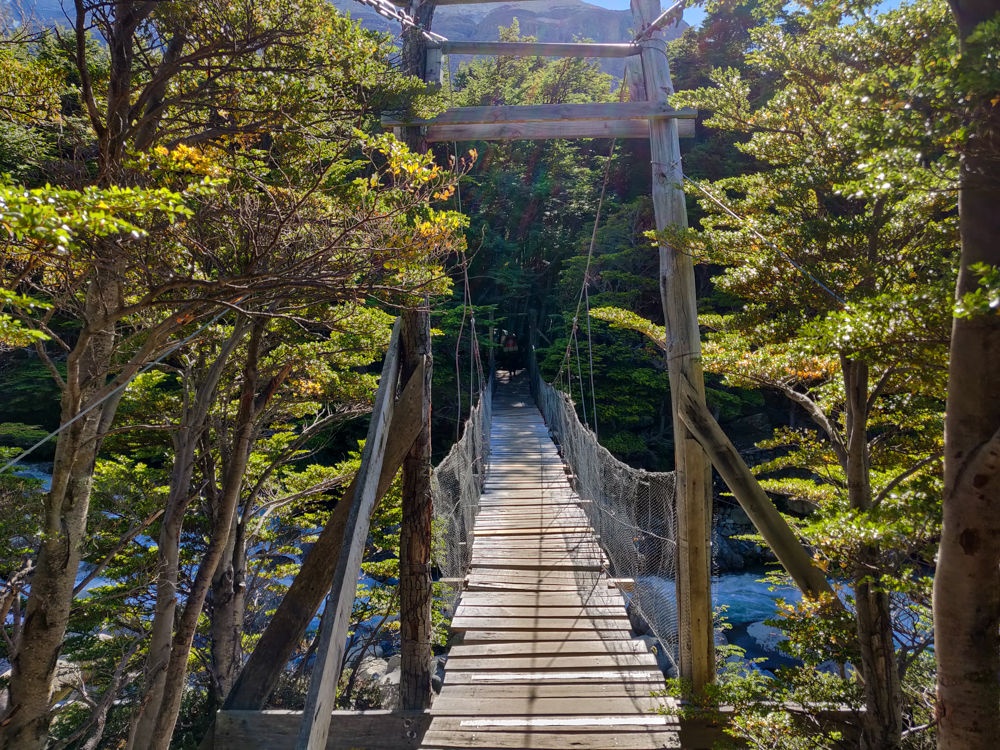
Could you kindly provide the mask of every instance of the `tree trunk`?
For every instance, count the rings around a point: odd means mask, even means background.
[[[170,653],[165,673],[160,707],[155,719],[152,735],[145,746],[136,745],[136,750],[168,750],[180,707],[190,652],[200,616],[214,575],[229,544],[243,480],[251,449],[254,420],[260,409],[257,403],[258,363],[263,333],[263,325],[256,322],[250,339],[244,367],[240,403],[217,511],[213,520],[209,545],[201,561],[171,643]]]
[[[8,710],[0,722],[0,747],[4,750],[33,750],[45,746],[50,720],[51,683],[65,637],[86,528],[94,465],[102,431],[110,423],[116,401],[108,400],[74,423],[61,434],[56,447],[51,487],[44,504],[44,531],[31,583],[25,619],[17,649],[11,660],[12,669]],[[81,412],[104,385],[114,348],[115,330],[112,324],[92,334],[82,335],[67,360],[66,386],[63,392],[61,420],[63,425]],[[117,309],[121,295],[120,285],[113,271],[98,269],[87,289],[86,319],[96,321]]]
[[[157,550],[156,600],[151,627],[150,642],[146,659],[143,698],[139,714],[133,718],[126,748],[146,748],[150,744],[163,694],[175,620],[180,559],[180,542],[184,516],[191,501],[196,449],[205,428],[209,412],[215,400],[219,382],[231,357],[250,329],[249,323],[244,319],[234,329],[211,365],[198,382],[188,386],[179,427],[174,436],[174,461],[171,471],[169,492]]]
[[[238,518],[234,515],[227,545],[223,553],[222,559],[212,578],[211,588],[210,649],[213,684],[212,689],[213,706],[220,707],[232,687],[241,659],[241,649],[243,600],[242,593],[244,574],[240,569],[237,548],[243,541]]]
[[[902,693],[895,652],[889,597],[882,587],[878,571],[881,566],[880,551],[877,545],[864,545],[854,563],[853,581],[856,606],[856,623],[861,656],[860,670],[864,680],[865,711],[862,715],[861,750],[892,750],[900,746],[902,733]],[[867,363],[841,356],[846,400],[846,472],[850,507],[865,514],[872,509],[872,499],[867,427],[868,415],[869,367]]]
[[[945,486],[943,498],[943,522],[934,587],[935,654],[937,662],[937,693],[938,749],[943,750],[996,750],[1000,743],[1000,514],[1000,315],[988,314],[953,320],[945,430]],[[956,292],[958,299],[978,288],[978,279],[969,267],[977,262],[1000,267],[1000,117],[998,107],[993,107],[984,126],[978,129],[975,152],[967,155],[960,176],[959,208],[961,237],[961,260]],[[1000,13],[998,0],[950,0],[963,44],[976,26]]]
[[[431,617],[432,583],[430,567],[430,554],[432,526],[430,414],[431,362],[430,316],[428,312],[409,312],[404,314],[401,332],[401,377],[405,382],[424,363],[423,377],[424,381],[421,415],[422,427],[403,463],[402,494],[402,517],[400,533],[400,615],[401,649],[400,708],[406,710],[429,708],[431,700]]]

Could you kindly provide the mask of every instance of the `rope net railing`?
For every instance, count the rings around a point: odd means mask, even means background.
[[[651,636],[660,642],[661,667],[675,670],[678,657],[678,616],[674,581],[677,555],[676,536],[675,476],[673,472],[651,472],[631,467],[617,459],[599,443],[594,432],[580,422],[572,399],[542,379],[533,351],[528,351],[528,367],[532,394],[573,475],[573,487],[584,502],[583,508],[599,538],[599,544],[605,555],[608,575],[613,578],[634,580],[631,593],[624,587],[632,627],[640,635]]]
[[[442,587],[441,595],[453,613],[462,586],[456,581],[466,575],[471,560],[474,524],[479,511],[479,501],[490,457],[490,438],[492,419],[492,395],[495,388],[495,377],[491,372],[488,382],[465,424],[465,432],[432,473],[433,529],[432,562],[441,572],[441,579],[450,579],[451,587]]]

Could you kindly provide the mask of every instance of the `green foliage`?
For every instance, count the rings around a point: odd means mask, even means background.
[[[1000,314],[1000,269],[980,262],[969,267],[978,277],[979,288],[972,292],[966,294],[956,303],[954,313],[956,317],[971,317],[984,314]]]

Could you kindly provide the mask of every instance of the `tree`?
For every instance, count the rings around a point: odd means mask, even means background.
[[[402,79],[389,73],[386,39],[365,34],[318,3],[162,7],[122,3],[80,7],[72,43],[59,46],[72,59],[80,82],[80,99],[97,153],[93,166],[102,185],[133,182],[183,186],[192,180],[214,196],[188,210],[190,222],[143,236],[101,231],[84,235],[68,252],[66,244],[35,245],[16,235],[18,253],[5,268],[5,284],[43,296],[51,308],[43,315],[21,314],[22,327],[42,332],[69,354],[64,378],[46,347],[36,349],[63,388],[62,421],[70,425],[58,442],[52,490],[46,498],[45,539],[35,571],[18,650],[32,654],[32,670],[15,658],[11,709],[0,733],[0,746],[29,747],[43,743],[49,719],[49,685],[62,644],[86,526],[92,468],[103,437],[111,427],[123,384],[158,355],[172,336],[199,334],[198,325],[228,309],[246,317],[233,343],[261,328],[254,320],[281,312],[273,306],[295,293],[298,306],[332,299],[344,302],[371,295],[388,302],[395,290],[427,287],[437,275],[424,261],[445,251],[459,225],[452,217],[422,210],[449,178],[424,160],[413,161],[390,137],[362,143],[354,127],[368,116],[366,87],[385,77],[388,97],[408,90]],[[170,661],[171,699],[164,709],[147,712],[163,729],[155,742],[169,742],[190,641],[207,585],[201,582]],[[222,524],[199,581],[210,580],[229,526]],[[178,528],[187,497],[175,498],[164,522]],[[80,320],[81,335],[59,335],[62,319]],[[90,19],[107,46],[90,45]],[[158,631],[160,649],[170,638],[172,623]],[[275,159],[290,150],[297,156],[279,169]],[[172,566],[164,567],[164,587],[170,587]],[[120,195],[123,189],[106,187],[107,194]]]
[[[783,21],[752,30],[753,49],[746,58],[758,78],[769,80],[772,94],[756,105],[744,76],[733,68],[713,72],[713,87],[675,95],[673,103],[712,111],[705,125],[744,134],[750,139],[737,146],[764,168],[761,172],[700,184],[695,190],[705,213],[700,234],[675,236],[703,261],[724,266],[714,281],[718,295],[730,298],[725,314],[702,316],[710,331],[704,349],[706,370],[721,373],[727,386],[777,389],[813,420],[816,429],[782,430],[763,447],[784,449],[784,456],[756,468],[761,474],[808,468],[809,478],[779,475],[763,483],[768,490],[814,504],[817,510],[801,531],[827,559],[832,573],[851,581],[855,634],[826,642],[825,658],[856,665],[864,691],[863,748],[898,748],[904,730],[923,724],[928,702],[920,690],[904,697],[908,670],[931,645],[927,607],[929,579],[921,572],[932,559],[937,523],[936,491],[948,336],[948,291],[957,236],[948,160],[939,152],[919,154],[913,144],[900,144],[894,134],[910,127],[908,111],[869,105],[854,71],[886,52],[881,35],[859,8],[852,15],[832,6],[811,12],[784,14]],[[808,631],[820,613],[811,606],[783,621],[798,655],[817,665],[816,640]],[[946,20],[942,6],[889,13],[879,22],[900,32],[932,13],[938,24]],[[824,633],[840,633],[837,617],[825,620]],[[914,54],[922,42],[916,40],[901,54]],[[620,316],[618,323],[636,327],[636,322]]]
[[[945,437],[945,479],[942,529],[934,591],[935,627],[936,631],[938,747],[944,750],[983,750],[1000,745],[1000,525],[1000,405],[996,396],[1000,388],[1000,318],[994,311],[955,317],[952,329]],[[995,208],[1000,204],[1000,87],[995,62],[1000,36],[1000,4],[994,0],[979,2],[952,0],[951,6],[957,27],[958,57],[950,56],[959,78],[950,98],[959,97],[957,111],[968,113],[972,124],[960,148],[965,154],[960,173],[961,258],[955,297],[960,301],[977,292],[991,269],[1000,268],[1000,216]],[[976,270],[985,266],[983,279]]]

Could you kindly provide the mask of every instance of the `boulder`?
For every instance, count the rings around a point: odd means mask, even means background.
[[[375,657],[367,657],[361,661],[358,671],[358,677],[365,680],[372,680],[377,681],[384,677],[388,670],[388,664],[386,660]]]
[[[750,624],[747,628],[747,634],[756,641],[759,646],[765,651],[776,652],[778,643],[787,639],[787,637],[780,629],[767,625],[763,621]]]

